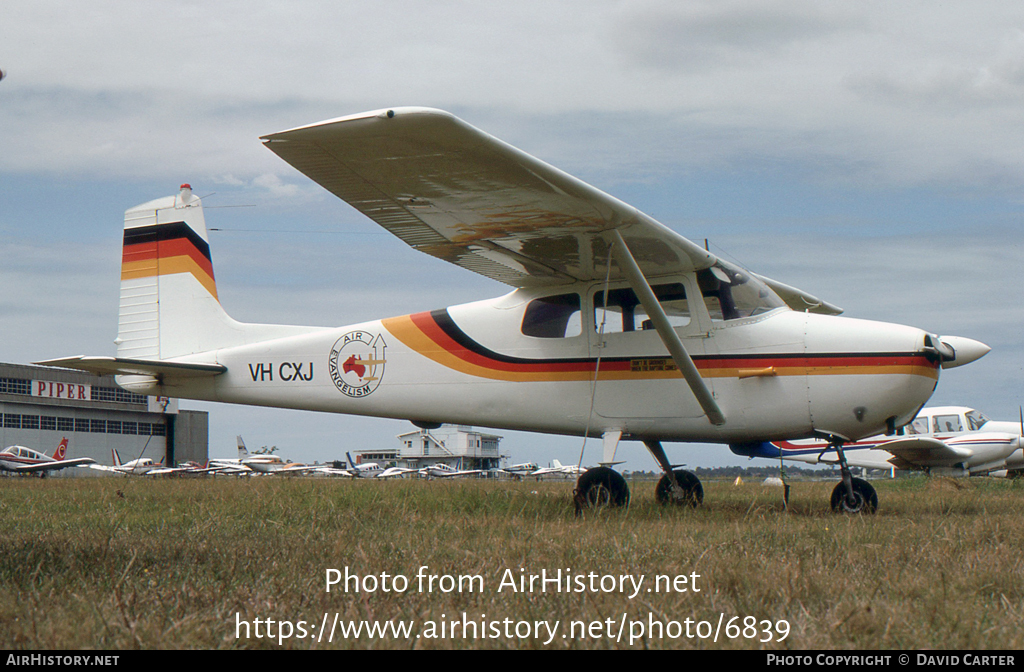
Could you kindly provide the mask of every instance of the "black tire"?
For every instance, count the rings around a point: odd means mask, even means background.
[[[586,470],[578,480],[574,493],[574,497],[577,513],[584,509],[594,509],[606,507],[621,507],[628,506],[630,498],[628,486],[622,475],[607,467],[597,467]]]
[[[874,488],[867,482],[858,478],[852,478],[852,484],[855,502],[851,504],[848,500],[845,486],[841,481],[834,489],[831,496],[831,507],[834,512],[841,513],[875,513],[878,505],[878,498]]]
[[[674,492],[668,474],[663,475],[656,486],[656,499],[660,504],[669,505],[688,506],[695,509],[703,503],[703,488],[697,476],[691,472],[679,468],[673,472],[681,492]]]

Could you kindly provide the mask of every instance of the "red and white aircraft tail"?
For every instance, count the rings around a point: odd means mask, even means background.
[[[65,436],[59,443],[53,454],[53,459],[56,461],[62,461],[66,459],[67,450],[68,446],[68,440]]]

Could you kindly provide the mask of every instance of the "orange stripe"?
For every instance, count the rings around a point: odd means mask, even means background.
[[[192,257],[188,255],[177,256],[141,261],[123,262],[121,276],[122,281],[124,280],[182,273],[190,273],[214,298],[219,300],[214,278],[198,265]]]
[[[382,320],[384,327],[410,349],[448,368],[464,374],[483,378],[518,382],[535,381],[588,381],[593,379],[595,362],[591,360],[584,361],[523,363],[498,361],[469,350],[456,342],[443,331],[428,312]],[[851,363],[850,357],[799,358],[794,361],[767,356],[763,359],[745,360],[724,356],[720,358],[699,360],[695,363],[703,378],[738,378],[753,367],[773,367],[776,376],[865,375],[916,375],[938,380],[938,369],[924,362],[898,363],[903,357],[865,355],[862,363]],[[598,380],[660,380],[681,378],[681,373],[670,358],[658,359],[638,358],[630,361],[610,361],[601,363]]]

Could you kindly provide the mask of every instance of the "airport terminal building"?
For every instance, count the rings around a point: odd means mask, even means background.
[[[170,465],[192,460],[204,464],[208,459],[208,413],[201,411],[179,411],[176,399],[138,395],[118,387],[113,376],[102,376],[56,368],[0,363],[0,449],[13,445],[21,445],[51,455],[63,437],[69,438],[67,457],[91,457],[101,464],[112,465],[112,450],[116,449],[123,461],[144,457]],[[100,472],[91,469],[69,468],[52,473],[56,476],[96,475]]]

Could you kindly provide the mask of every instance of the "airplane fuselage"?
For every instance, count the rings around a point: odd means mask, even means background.
[[[434,422],[446,422],[574,435],[621,431],[625,438],[720,442],[800,438],[825,430],[854,440],[909,421],[930,396],[938,380],[939,365],[927,351],[925,331],[900,325],[798,312],[782,307],[743,319],[713,320],[701,301],[691,301],[689,321],[675,329],[727,419],[721,427],[710,424],[654,330],[645,327],[615,331],[603,330],[596,304],[603,287],[585,285],[564,287],[559,295],[578,294],[581,308],[563,334],[524,327],[531,306],[553,293],[520,289],[496,299],[332,329],[311,329],[305,334],[178,358],[183,362],[217,363],[228,369],[223,375],[179,380],[165,386],[145,377],[120,377],[119,383],[134,390],[185,398]]]

